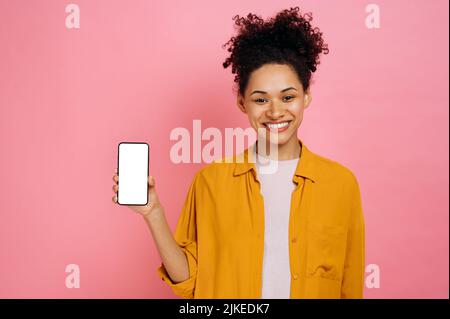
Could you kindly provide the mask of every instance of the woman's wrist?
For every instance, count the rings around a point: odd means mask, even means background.
[[[158,206],[153,208],[149,213],[145,214],[143,214],[143,218],[151,225],[156,222],[163,220],[164,216],[164,211],[163,207],[159,204]]]

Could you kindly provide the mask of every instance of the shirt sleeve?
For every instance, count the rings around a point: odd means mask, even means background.
[[[194,292],[196,283],[197,267],[197,240],[196,205],[196,198],[198,179],[198,174],[196,174],[191,184],[180,215],[174,234],[174,238],[186,255],[189,269],[189,278],[183,282],[174,283],[171,279],[165,268],[163,262],[157,269],[157,273],[160,278],[168,284],[176,295],[188,299],[194,298]]]
[[[346,253],[344,267],[344,272],[341,290],[341,298],[350,299],[363,299],[365,266],[365,226],[361,200],[360,188],[356,178],[352,175],[352,180],[349,187],[350,203],[351,210],[348,233]]]

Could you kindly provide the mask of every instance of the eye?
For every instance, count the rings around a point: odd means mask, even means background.
[[[257,99],[255,99],[254,102],[261,103],[263,103],[265,99],[259,98]]]
[[[286,100],[290,101],[296,97],[293,96],[287,96],[284,98],[291,98]]]

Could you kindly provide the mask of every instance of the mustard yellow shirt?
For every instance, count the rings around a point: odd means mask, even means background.
[[[210,163],[197,172],[191,184],[173,236],[187,256],[190,278],[177,284],[172,281],[162,263],[157,270],[159,277],[167,283],[176,295],[185,298],[242,298],[261,299],[264,243],[264,200],[260,192],[260,184],[252,154],[255,143],[241,153]],[[296,185],[291,197],[291,201],[288,233],[291,276],[290,298],[363,298],[365,263],[365,229],[359,185],[353,173],[343,165],[314,153],[299,139],[301,154],[292,180]]]

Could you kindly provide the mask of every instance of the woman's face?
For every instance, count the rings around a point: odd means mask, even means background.
[[[266,64],[251,73],[249,80],[244,96],[238,94],[237,104],[241,111],[247,114],[252,127],[258,132],[258,129],[264,129],[269,140],[269,127],[276,131],[278,135],[277,145],[282,145],[293,139],[297,140],[297,131],[302,121],[304,109],[308,106],[311,100],[311,96],[309,91],[304,92],[301,82],[293,69],[287,65],[275,64]]]

